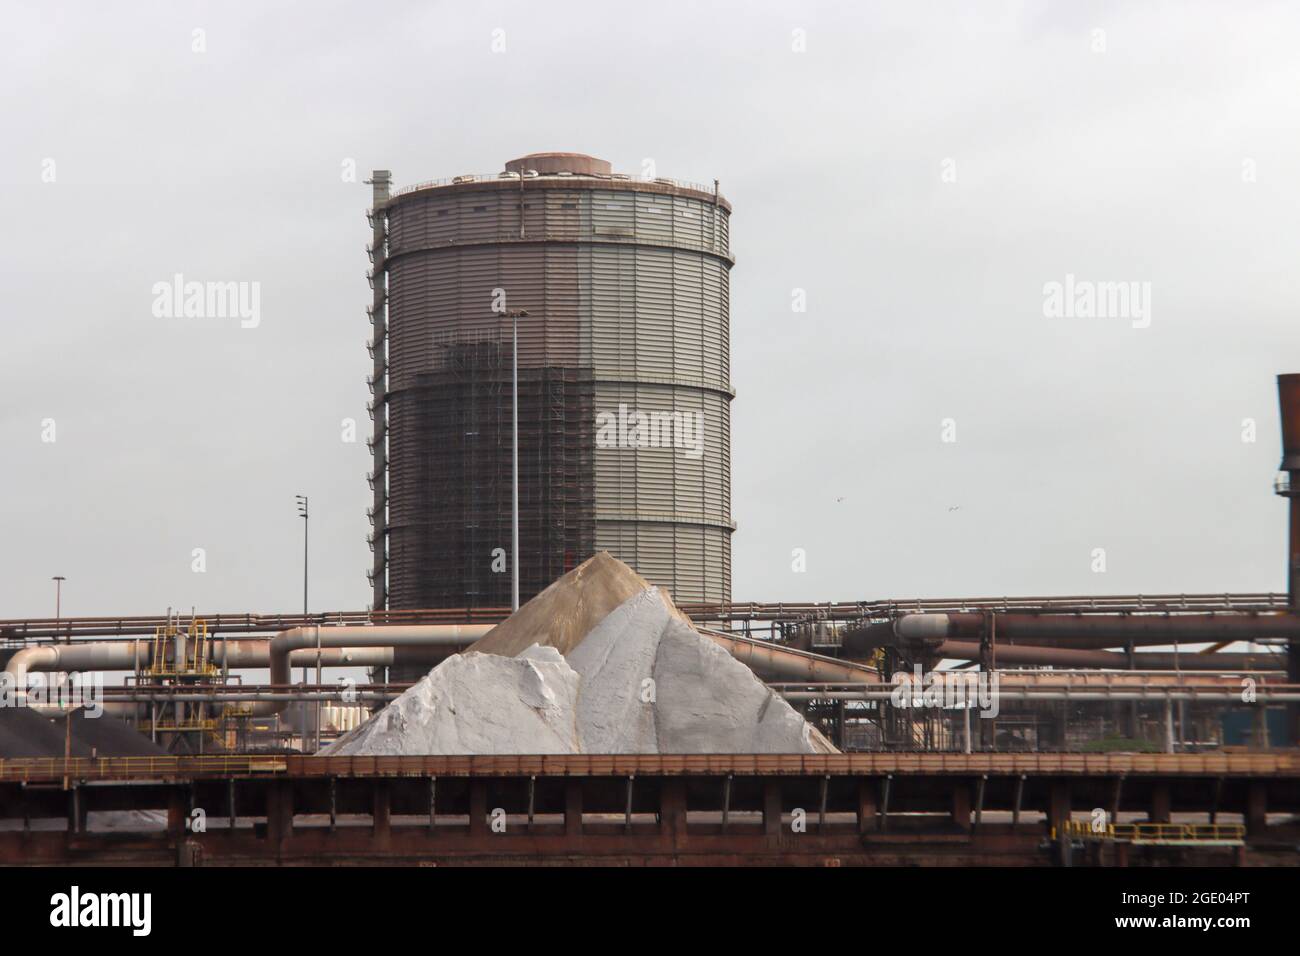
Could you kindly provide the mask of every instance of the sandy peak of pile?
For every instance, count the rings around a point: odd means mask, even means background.
[[[651,584],[627,565],[606,551],[601,551],[558,579],[472,645],[467,650],[513,658],[534,644],[553,647],[567,657],[601,621],[635,595],[651,589]],[[655,589],[673,616],[690,625],[689,619],[676,608],[666,591]]]

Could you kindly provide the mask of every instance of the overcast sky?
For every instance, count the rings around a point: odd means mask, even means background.
[[[301,605],[301,531],[292,496],[312,496],[312,609],[360,609],[367,605],[367,240],[368,170],[392,168],[397,184],[501,169],[505,159],[544,149],[591,152],[634,174],[651,158],[659,175],[706,183],[717,177],[732,204],[734,597],[773,600],[1284,589],[1285,503],[1270,492],[1279,453],[1275,374],[1300,370],[1296,264],[1300,243],[1300,11],[1285,4],[443,3],[4,3],[0,50],[3,330],[0,365],[0,617],[53,614],[53,574],[66,575],[65,614],[161,613],[167,606],[227,611],[290,611]],[[155,317],[153,286],[179,272],[191,280],[260,282],[260,322]],[[1145,315],[1049,317],[1044,287],[1067,279],[1150,290]],[[356,443],[341,440],[344,418],[361,423]],[[807,572],[791,571],[794,548],[806,549]]]

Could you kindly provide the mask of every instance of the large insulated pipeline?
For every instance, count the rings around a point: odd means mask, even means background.
[[[893,623],[893,635],[902,640],[964,639],[979,640],[991,622],[1000,654],[1005,645],[1024,644],[1099,649],[1111,647],[1166,645],[1176,643],[1214,643],[1281,638],[1300,641],[1300,616],[1288,613],[1274,614],[1232,613],[1169,616],[1157,615],[1042,615],[993,612],[990,616],[982,613],[926,614],[905,614]],[[869,631],[872,636],[883,637],[883,632]]]
[[[269,640],[245,639],[214,641],[212,662],[224,668],[270,668],[270,685],[291,685],[290,667],[314,665],[318,647],[322,666],[378,666],[427,660],[463,649],[493,628],[492,624],[474,625],[362,626],[299,627],[284,631]],[[12,656],[5,670],[20,693],[26,690],[29,671],[77,671],[138,670],[151,664],[154,644],[151,639],[126,641],[32,646],[19,651]],[[766,642],[708,630],[700,631],[761,675],[793,681],[859,683],[880,681],[872,668],[806,652],[774,646]],[[266,716],[284,711],[289,703],[284,700],[254,702],[253,715]],[[134,704],[113,704],[129,713]]]
[[[491,629],[493,625],[425,625],[421,626],[359,626],[294,628],[268,640],[250,639],[214,640],[212,662],[223,668],[271,668],[271,684],[290,684],[290,665],[307,666],[316,664],[319,631],[320,664],[331,667],[359,666],[389,666],[395,663],[424,663],[464,648]],[[20,699],[26,696],[29,671],[111,671],[140,670],[151,665],[154,647],[152,639],[123,641],[41,645],[21,649],[11,657],[4,671]],[[254,714],[263,716],[284,710],[284,701],[256,704]],[[134,705],[113,705],[115,709],[131,712]]]
[[[1161,670],[1213,671],[1271,671],[1284,669],[1284,657],[1276,654],[1220,653],[1210,654],[1192,653],[1144,652],[1137,659],[1142,668]],[[996,656],[997,664],[1046,665],[1061,667],[1091,667],[1124,670],[1130,666],[1127,654],[1108,651],[1023,645],[997,647]],[[968,660],[975,661],[981,660],[981,645],[977,642],[945,640],[926,647],[938,659]]]
[[[26,701],[30,671],[84,672],[89,671],[134,670],[151,659],[153,642],[142,640],[128,641],[74,644],[57,644],[26,647],[12,654],[1,677],[8,682],[19,705],[27,706],[39,713],[49,715],[62,712],[57,705],[29,705]],[[111,713],[130,714],[137,710],[134,704],[104,704],[104,710]]]
[[[385,626],[298,627],[280,633],[269,641],[270,684],[275,685],[290,685],[290,653],[309,648],[314,660],[315,648],[338,647],[380,647],[437,646],[455,650],[463,649],[496,626],[489,624],[476,625],[447,624],[439,625]],[[254,704],[253,714],[261,716],[281,712],[286,706],[285,700]]]
[[[865,666],[815,654],[774,645],[767,642],[697,627],[698,632],[708,637],[763,678],[796,681],[823,682],[876,683],[881,679],[875,670]]]
[[[840,651],[849,659],[864,659],[881,646],[895,646],[937,658],[980,660],[981,640],[990,624],[996,637],[995,657],[999,664],[1049,665],[1060,667],[1140,668],[1202,670],[1278,670],[1285,664],[1279,655],[1222,653],[1208,654],[1177,654],[1142,651],[1130,662],[1128,655],[1102,649],[1207,642],[1219,643],[1284,637],[1300,633],[1300,618],[1290,614],[1226,614],[1178,616],[1083,616],[989,613],[916,613],[845,633]]]

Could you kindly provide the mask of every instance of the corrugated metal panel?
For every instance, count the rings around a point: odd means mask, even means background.
[[[638,238],[671,245],[674,237],[673,201],[671,197],[647,193],[635,193],[636,221],[636,234]]]

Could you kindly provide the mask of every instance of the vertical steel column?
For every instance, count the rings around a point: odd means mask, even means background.
[[[893,774],[887,774],[882,783],[882,797],[880,806],[879,821],[879,830],[883,832],[885,830],[888,820],[891,793],[893,778]]]
[[[762,786],[763,806],[763,829],[765,836],[770,837],[780,836],[782,823],[782,788],[779,780],[768,778],[763,780]]]
[[[1056,835],[1056,847],[1059,865],[1067,867],[1072,866],[1072,840],[1066,831],[1066,824],[1071,820],[1071,795],[1069,782],[1053,782],[1049,785],[1048,800],[1048,818],[1049,830]]]
[[[579,837],[582,833],[583,796],[581,782],[575,778],[565,779],[564,792],[564,832],[567,837]]]
[[[469,831],[471,836],[482,837],[489,834],[487,782],[484,778],[471,778],[468,783]]]
[[[391,837],[391,793],[389,785],[386,781],[379,781],[374,784],[372,792],[372,836],[377,846],[386,846]]]
[[[685,841],[687,826],[687,803],[684,779],[671,777],[661,780],[659,794],[659,825],[660,833],[665,836],[674,847],[680,847]]]
[[[386,254],[387,238],[387,216],[385,208],[390,195],[391,171],[375,170],[367,182],[372,185],[372,204],[370,215],[372,230],[371,258],[372,302],[370,316],[373,327],[371,342],[373,369],[370,385],[371,395],[372,436],[370,444],[373,457],[371,480],[373,501],[370,517],[372,528],[370,541],[373,551],[372,569],[369,574],[372,586],[372,608],[377,611],[387,609],[388,481],[387,440],[388,436],[387,287]]]
[[[961,779],[953,781],[950,799],[950,813],[953,824],[960,830],[969,832],[971,827],[971,799],[968,781]]]
[[[518,425],[519,414],[518,395],[518,319],[521,313],[517,310],[512,310],[512,480],[511,489],[512,511],[512,531],[510,560],[512,579],[512,611],[518,611],[520,606],[519,531],[519,448]]]
[[[877,815],[878,811],[875,788],[876,784],[871,778],[863,777],[858,782],[857,817],[857,828],[859,834],[864,834],[872,830],[877,824]]]
[[[1171,786],[1165,782],[1157,782],[1152,785],[1150,797],[1149,821],[1153,823],[1171,823],[1172,807]]]
[[[1287,476],[1279,476],[1275,491],[1289,500],[1289,527],[1287,561],[1289,606],[1292,614],[1300,613],[1300,402],[1300,401],[1300,373],[1278,375],[1278,386],[1283,456],[1279,467]],[[1293,745],[1300,744],[1300,707],[1289,703],[1286,707],[1287,725],[1286,729],[1287,741]],[[1300,683],[1300,643],[1292,642],[1288,644],[1288,683]]]
[[[1265,835],[1267,827],[1267,780],[1252,780],[1247,784],[1246,803],[1244,809],[1244,818],[1248,836],[1258,838]]]

